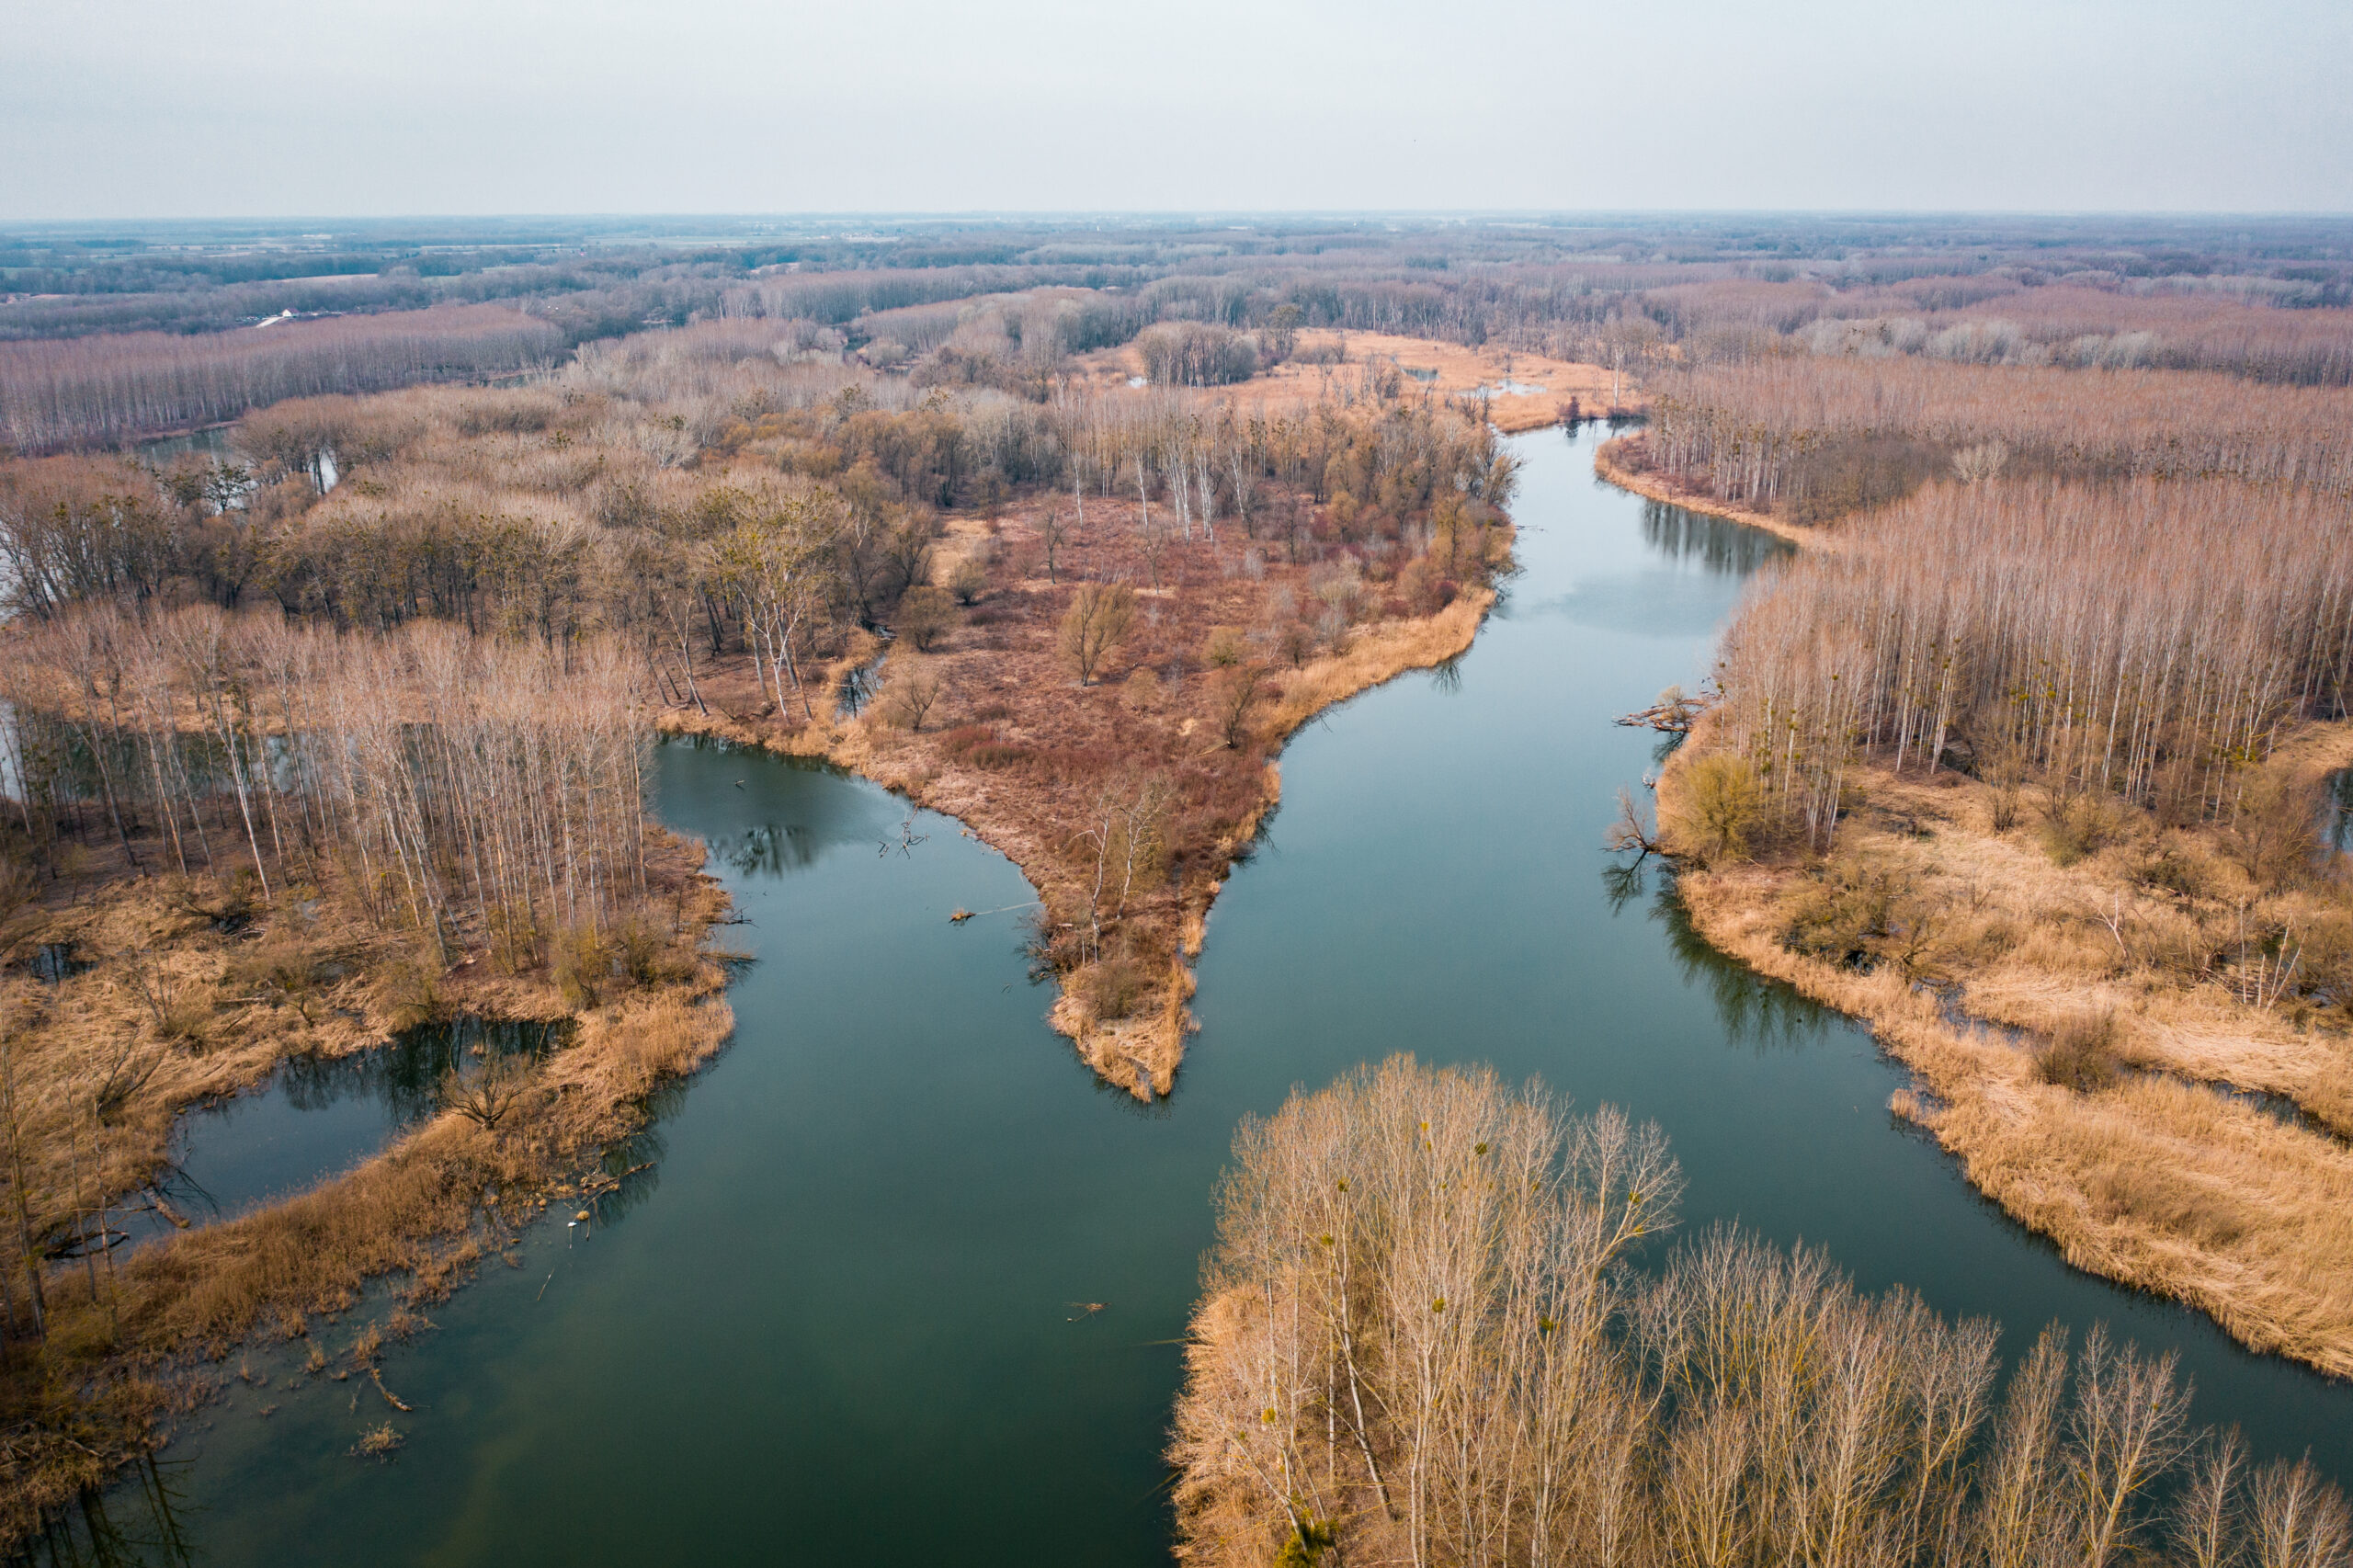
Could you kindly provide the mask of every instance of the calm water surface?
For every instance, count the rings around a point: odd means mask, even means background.
[[[197,1547],[215,1562],[504,1564],[726,1562],[1147,1564],[1166,1561],[1163,1437],[1214,1184],[1238,1119],[1390,1051],[1480,1062],[1662,1122],[1690,1176],[1687,1223],[1735,1220],[1780,1241],[1823,1244],[1870,1290],[1904,1282],[1945,1312],[1998,1316],[2012,1356],[2042,1323],[2109,1320],[2143,1344],[2179,1349],[2205,1419],[2239,1422],[2265,1454],[2304,1450],[2347,1473],[2353,1392],[2234,1348],[2203,1320],[2078,1276],[1965,1187],[1951,1163],[1883,1108],[1900,1078],[1859,1029],[1714,959],[1690,938],[1658,884],[1613,881],[1599,846],[1617,790],[1655,767],[1650,736],[1608,722],[1675,682],[1696,687],[1741,578],[1780,547],[1761,536],[1643,504],[1593,481],[1591,442],[1552,431],[1523,437],[1522,575],[1473,650],[1449,673],[1411,676],[1312,723],[1285,756],[1285,804],[1213,913],[1196,1004],[1202,1023],[1172,1101],[1148,1109],[1099,1087],[1040,1019],[1051,996],[1028,983],[1017,913],[949,925],[949,912],[1021,904],[1030,892],[1002,857],[864,782],[738,752],[671,745],[661,754],[660,816],[702,837],[752,925],[727,933],[756,959],[735,984],[736,1041],[708,1073],[665,1099],[651,1171],[585,1235],[555,1225],[432,1315],[440,1328],[386,1358],[408,1445],[390,1467],[346,1457],[361,1428],[393,1415],[364,1383],[238,1391],[171,1451]]]

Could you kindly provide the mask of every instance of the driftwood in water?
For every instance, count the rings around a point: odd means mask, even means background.
[[[1708,705],[1706,699],[1684,696],[1677,688],[1670,687],[1651,707],[1621,716],[1614,722],[1619,725],[1631,727],[1647,727],[1658,732],[1680,735],[1687,733]]]

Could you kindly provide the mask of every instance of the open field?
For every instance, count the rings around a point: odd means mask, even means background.
[[[1301,332],[1292,356],[1245,381],[1216,389],[1214,395],[1245,405],[1305,405],[1358,395],[1365,379],[1392,369],[1404,378],[1404,392],[1419,390],[1437,396],[1483,399],[1489,421],[1506,434],[1545,427],[1563,421],[1574,400],[1580,417],[1603,416],[1613,408],[1638,413],[1647,401],[1631,381],[1601,366],[1559,359],[1540,352],[1491,344],[1475,348],[1435,338],[1312,329]],[[1120,350],[1106,369],[1109,374],[1141,377],[1146,369],[1140,352],[1132,347]]]

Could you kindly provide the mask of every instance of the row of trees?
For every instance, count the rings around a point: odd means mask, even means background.
[[[2260,483],[2311,486],[2341,494],[2353,490],[2353,393],[2341,389],[2256,385],[2218,374],[2015,369],[1915,358],[1787,358],[1755,363],[1704,366],[1658,375],[1648,446],[1654,461],[1718,496],[1778,509],[1804,506],[1808,476],[1848,449],[1891,444],[1926,447],[1930,460],[1910,475],[1914,483],[1936,471],[1939,455],[1999,442],[2014,469],[2082,478],[2233,476]]]
[[[1634,1249],[1670,1226],[1680,1179],[1661,1136],[1610,1111],[1570,1119],[1536,1089],[1514,1095],[1485,1070],[1431,1070],[1399,1057],[1244,1124],[1219,1198],[1220,1231],[1192,1334],[1175,1440],[1183,1557],[1203,1563],[1346,1562],[1704,1568],[2174,1564],[2339,1568],[2353,1558],[2353,1516],[2308,1464],[2252,1467],[2237,1437],[2192,1431],[2170,1358],[2145,1358],[2094,1328],[2071,1358],[2063,1332],[2045,1333],[1998,1398],[1994,1325],[1945,1322],[1907,1293],[1861,1297],[1816,1254],[1784,1255],[1734,1233],[1717,1232],[1647,1276],[1628,1267]]]
[[[446,961],[460,933],[489,933],[506,960],[528,965],[555,934],[599,927],[642,892],[644,774],[648,739],[642,663],[612,644],[541,645],[474,639],[449,624],[414,623],[391,635],[344,634],[269,613],[236,616],[205,605],[140,615],[96,603],[13,631],[0,666],[8,703],[1,727],[19,824],[38,855],[53,865],[67,835],[112,841],[134,868],[178,872],[250,870],[266,899],[289,877],[314,881],[334,869],[381,924],[413,929]]]
[[[1811,552],[1760,578],[1725,636],[1720,666],[1722,741],[1753,764],[1777,807],[1805,821],[1815,844],[1827,842],[1847,768],[1858,747],[1876,749],[1896,767],[1930,769],[1955,754],[1981,772],[2041,777],[2065,793],[2090,789],[2211,816],[2230,812],[2243,767],[2267,756],[2286,727],[2303,719],[2340,717],[2353,702],[2353,513],[2333,496],[2231,482],[2138,482],[2103,486],[2001,480],[1933,486],[1882,514],[1838,552]]]
[[[291,397],[379,391],[421,381],[505,375],[548,365],[561,345],[557,328],[510,309],[488,305],[452,305],[415,312],[278,323],[230,332],[190,335],[142,333],[0,345],[0,442],[28,451],[98,444],[231,420],[247,410]]]

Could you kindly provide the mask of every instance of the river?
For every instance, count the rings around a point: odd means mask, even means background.
[[[2203,1419],[2242,1424],[2261,1456],[2302,1452],[2353,1474],[2353,1390],[2237,1349],[2203,1318],[2079,1275],[1964,1186],[1953,1162],[1884,1108],[1902,1077],[1859,1028],[1714,957],[1692,939],[1655,871],[1631,886],[1599,848],[1619,790],[1654,767],[1653,736],[1609,723],[1674,682],[1696,687],[1743,575],[1783,547],[1758,533],[1643,503],[1592,478],[1593,433],[1521,436],[1520,574],[1473,649],[1449,671],[1409,676],[1310,723],[1284,756],[1284,804],[1212,913],[1195,1006],[1201,1022],[1172,1099],[1148,1108],[1100,1086],[1040,1020],[1051,994],[1029,983],[1015,911],[951,925],[951,909],[999,911],[1029,896],[1011,864],[937,816],[855,778],[722,748],[663,747],[659,816],[703,838],[750,925],[725,933],[755,959],[735,983],[736,1040],[710,1070],[665,1096],[646,1176],[585,1232],[556,1221],[430,1315],[438,1327],[385,1357],[385,1383],[415,1411],[395,1415],[364,1380],[290,1386],[291,1353],[255,1354],[258,1376],[187,1423],[165,1466],[194,1545],[221,1563],[481,1564],[752,1561],[1142,1565],[1165,1562],[1170,1532],[1161,1449],[1216,1178],[1238,1119],[1390,1051],[1478,1062],[1661,1122],[1689,1176],[1686,1229],[1733,1220],[1780,1242],[1821,1244],[1868,1290],[1904,1283],[1943,1312],[1998,1317],[2012,1358],[2044,1323],[2108,1321],[2140,1344],[2179,1350]],[[389,1466],[348,1457],[359,1430],[391,1416],[408,1440]],[[118,1492],[110,1516],[131,1524],[142,1511]]]

